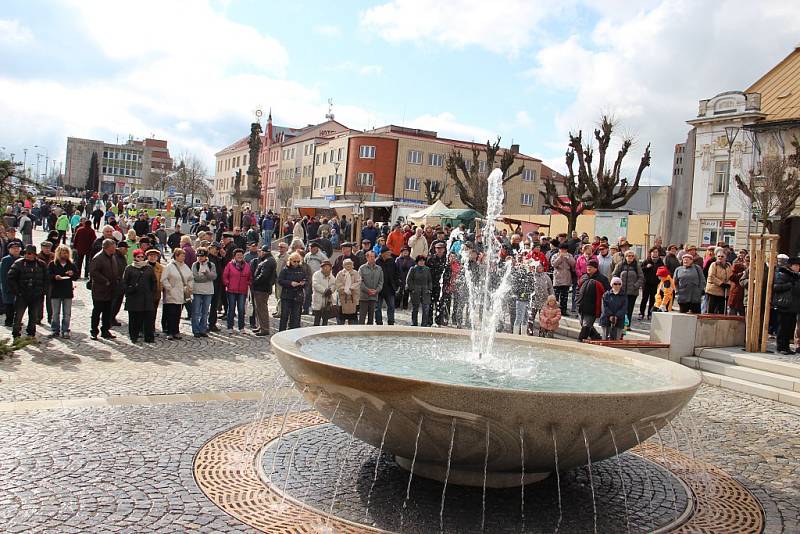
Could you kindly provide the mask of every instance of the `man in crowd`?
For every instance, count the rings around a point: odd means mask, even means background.
[[[373,324],[376,304],[380,292],[383,287],[383,271],[381,267],[376,264],[376,257],[374,252],[370,250],[365,255],[367,262],[359,268],[359,274],[361,278],[359,308],[359,324]]]
[[[26,332],[27,336],[35,337],[37,324],[40,319],[40,313],[42,309],[42,300],[46,292],[49,278],[46,265],[37,256],[36,246],[32,245],[26,245],[23,258],[15,260],[7,273],[7,282],[9,290],[15,297],[14,308],[14,317],[12,335],[15,340],[20,337],[23,316],[27,311],[28,317]]]
[[[109,238],[102,241],[102,250],[91,259],[90,273],[92,296],[92,308],[90,334],[93,340],[97,340],[99,333],[103,338],[112,339],[116,337],[111,332],[112,321],[111,317],[113,301],[117,287],[121,286],[122,273],[119,269],[119,265],[114,257],[116,252],[116,242]]]

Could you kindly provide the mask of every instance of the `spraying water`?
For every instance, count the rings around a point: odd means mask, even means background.
[[[504,309],[505,298],[510,288],[511,268],[499,264],[502,243],[495,236],[496,220],[502,213],[504,195],[502,179],[504,173],[499,169],[494,169],[488,177],[487,202],[487,210],[485,222],[481,230],[484,246],[484,256],[481,265],[476,268],[470,268],[467,248],[462,246],[462,254],[467,254],[464,271],[467,283],[468,299],[467,306],[470,317],[472,352],[479,359],[490,358],[498,325]]]

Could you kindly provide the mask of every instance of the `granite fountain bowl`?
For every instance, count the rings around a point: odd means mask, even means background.
[[[699,373],[673,362],[633,352],[567,341],[498,333],[491,357],[471,353],[470,331],[390,326],[328,326],[289,330],[272,335],[271,343],[283,369],[313,407],[334,424],[355,437],[394,455],[398,463],[416,475],[463,485],[510,487],[542,480],[557,467],[562,471],[610,457],[653,435],[672,420],[693,396],[702,381]]]

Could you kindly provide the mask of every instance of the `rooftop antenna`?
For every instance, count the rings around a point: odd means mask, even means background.
[[[328,113],[324,117],[328,120],[334,120],[334,115],[332,111],[333,102],[332,98],[327,99],[328,105]]]

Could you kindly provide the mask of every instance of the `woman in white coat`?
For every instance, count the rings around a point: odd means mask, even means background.
[[[332,274],[332,266],[330,260],[324,260],[321,264],[320,270],[314,273],[312,277],[312,301],[311,306],[314,318],[314,326],[327,326],[329,319],[333,313],[333,306],[335,302],[336,284],[336,279]]]
[[[168,339],[173,340],[181,339],[179,328],[181,310],[185,303],[192,300],[193,276],[191,270],[185,263],[185,252],[177,247],[173,252],[172,259],[164,270],[161,277],[164,294],[164,305],[163,312],[165,316]]]

